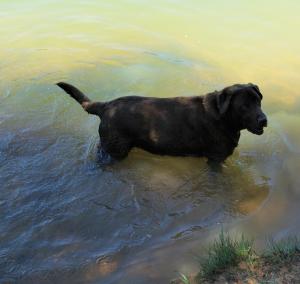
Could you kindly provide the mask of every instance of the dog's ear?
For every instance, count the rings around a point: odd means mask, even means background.
[[[217,95],[216,99],[217,105],[218,110],[220,114],[221,115],[225,114],[229,107],[232,97],[234,93],[237,89],[238,88],[236,85],[232,85],[234,86],[227,87],[221,91]]]
[[[260,91],[258,86],[254,84],[250,83],[247,85],[250,85],[260,97],[262,100],[263,96]]]

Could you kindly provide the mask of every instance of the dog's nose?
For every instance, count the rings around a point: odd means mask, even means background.
[[[262,127],[266,127],[267,125],[267,119],[265,115],[261,115],[260,117],[259,115],[258,122],[259,126]]]

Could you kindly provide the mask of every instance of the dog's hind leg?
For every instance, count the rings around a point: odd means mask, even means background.
[[[113,159],[111,155],[102,147],[101,142],[99,142],[97,153],[97,162],[102,166],[108,165],[112,164],[115,160],[116,159]]]
[[[103,135],[104,133],[101,133],[101,151],[103,151],[109,155],[112,159],[113,160],[121,160],[125,158],[126,158],[132,147],[132,143],[130,139],[126,137],[122,136],[123,135],[115,132],[111,132],[109,133],[105,133],[107,135]]]
[[[116,140],[112,141],[108,141],[108,143],[103,143],[103,148],[113,159],[117,160],[121,160],[127,157],[131,149],[132,148],[131,143],[128,139],[121,137],[120,137]]]

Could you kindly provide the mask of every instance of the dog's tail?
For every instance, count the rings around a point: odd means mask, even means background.
[[[101,117],[105,104],[106,103],[98,102],[93,102],[85,95],[79,90],[75,87],[67,83],[61,82],[55,84],[60,87],[74,99],[82,106],[84,110],[91,114],[97,115]]]

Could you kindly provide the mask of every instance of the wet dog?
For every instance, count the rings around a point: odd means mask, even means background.
[[[216,91],[203,96],[163,98],[132,96],[123,97],[107,102],[93,102],[85,95],[72,85],[61,82],[56,84],[73,98],[90,114],[99,116],[101,120],[99,131],[101,146],[101,151],[108,154],[114,159],[120,160],[125,158],[133,147],[138,147],[155,154],[178,156],[190,156],[207,157],[209,163],[220,163],[233,153],[238,144],[241,130],[246,129],[254,134],[261,135],[267,125],[267,119],[261,108],[262,95],[257,85],[251,84],[237,84],[227,87],[220,91]]]

